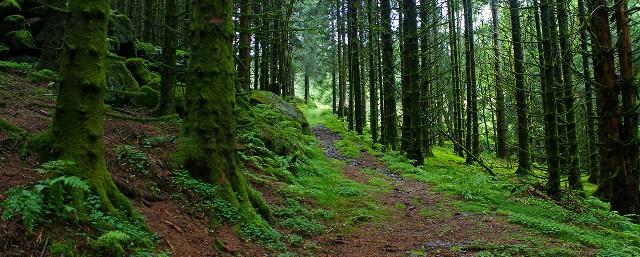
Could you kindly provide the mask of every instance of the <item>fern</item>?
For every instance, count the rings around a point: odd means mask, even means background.
[[[19,187],[10,189],[7,193],[7,199],[1,204],[4,210],[2,214],[2,219],[6,221],[18,215],[21,215],[23,222],[28,229],[31,230],[39,223],[43,210],[43,197],[39,192],[35,192]]]

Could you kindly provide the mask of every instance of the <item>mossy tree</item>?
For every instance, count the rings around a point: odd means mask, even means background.
[[[193,176],[203,181],[210,182],[220,187],[220,196],[250,216],[254,216],[255,212],[252,207],[249,196],[250,191],[241,170],[236,149],[235,121],[233,112],[235,103],[235,82],[234,51],[232,44],[234,33],[232,25],[233,1],[229,0],[193,0],[193,19],[191,35],[191,56],[186,81],[188,86],[185,97],[188,114],[184,119],[177,155],[178,162]]]
[[[106,85],[105,68],[104,64],[107,51],[107,35],[109,16],[109,0],[70,0],[68,4],[68,16],[63,41],[60,68],[60,82],[55,114],[49,131],[41,137],[41,145],[46,146],[46,151],[42,153],[45,159],[56,159],[74,161],[76,166],[69,172],[88,181],[108,212],[115,214],[119,213],[131,216],[136,214],[127,198],[120,192],[114,183],[106,167],[104,155],[104,141],[103,137],[105,108],[104,101]],[[77,203],[80,208],[82,203]]]

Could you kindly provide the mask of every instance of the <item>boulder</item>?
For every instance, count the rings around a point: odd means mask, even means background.
[[[160,94],[158,91],[146,85],[141,87],[138,93],[134,99],[134,103],[139,106],[146,107],[144,108],[152,109],[156,107],[158,105]]]
[[[11,48],[12,54],[38,54],[39,50],[36,46],[32,34],[27,30],[21,29],[23,30],[12,31],[6,34],[5,39],[10,48]]]
[[[125,92],[136,92],[139,90],[140,86],[131,73],[126,67],[124,58],[111,54],[106,57],[105,62],[107,85],[107,94],[105,101],[110,104],[127,104],[130,100],[130,95]]]
[[[283,114],[298,122],[300,124],[303,133],[310,135],[312,134],[310,126],[303,113],[293,104],[286,101],[279,96],[269,91],[264,91],[256,90],[251,92],[250,98],[251,104],[262,104],[269,105],[273,107]]]
[[[144,59],[140,58],[131,58],[126,60],[126,66],[140,85],[146,85],[156,80],[159,80],[159,75],[156,74],[150,71],[145,63]]]
[[[112,13],[110,16],[109,29],[109,35],[115,39],[117,39],[118,44],[118,48],[114,52],[121,56],[130,57],[136,57],[136,39],[134,30],[130,20],[126,15]]]
[[[26,20],[22,15],[11,15],[6,17],[5,17],[2,23],[3,27],[6,29],[11,31],[20,30],[24,29],[24,27]]]
[[[18,1],[14,0],[0,0],[0,19],[2,20],[6,17],[11,15],[18,14],[22,11],[22,9]]]

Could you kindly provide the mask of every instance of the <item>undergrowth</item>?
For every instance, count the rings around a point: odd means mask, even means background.
[[[30,232],[40,227],[51,230],[62,227],[68,229],[63,231],[75,231],[65,233],[60,237],[52,237],[51,253],[66,256],[169,256],[166,252],[156,250],[157,237],[149,232],[143,221],[129,219],[120,215],[116,216],[103,212],[102,204],[98,196],[93,193],[88,183],[79,177],[64,175],[76,164],[71,161],[60,160],[44,163],[38,171],[45,174],[48,178],[37,182],[33,186],[25,187],[15,187],[6,192],[6,199],[2,203],[2,220],[19,219]]]
[[[432,189],[451,195],[460,196],[462,200],[454,200],[454,206],[461,211],[474,212],[504,216],[509,222],[521,225],[526,229],[539,233],[543,236],[549,236],[565,242],[561,248],[541,244],[539,248],[549,248],[542,251],[532,251],[528,245],[505,246],[484,248],[479,256],[497,256],[522,255],[555,256],[564,255],[575,256],[579,248],[584,247],[598,249],[598,256],[638,256],[640,252],[640,225],[633,223],[631,219],[610,211],[610,205],[592,196],[582,197],[570,194],[566,194],[557,202],[542,198],[535,192],[535,183],[539,183],[539,179],[535,178],[524,179],[513,177],[514,169],[508,168],[497,168],[498,177],[490,177],[479,167],[465,165],[465,160],[454,154],[451,147],[433,147],[434,157],[426,158],[424,166],[414,167],[408,159],[397,152],[382,152],[379,145],[373,145],[367,131],[362,135],[356,135],[352,132],[348,131],[344,122],[332,115],[330,110],[305,109],[305,112],[312,126],[321,124],[339,134],[345,142],[335,144],[342,153],[353,153],[358,149],[364,149],[381,158],[390,169],[408,178],[434,185]],[[533,238],[532,242],[545,242],[543,238]],[[423,210],[422,215],[438,215]],[[500,160],[490,159],[490,163],[500,163]],[[544,174],[537,170],[536,174]]]

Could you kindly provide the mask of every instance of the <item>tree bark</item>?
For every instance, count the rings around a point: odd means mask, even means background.
[[[497,0],[491,0],[492,26],[493,51],[494,55],[494,69],[495,83],[496,97],[495,101],[496,121],[496,154],[498,158],[505,158],[509,155],[507,147],[507,127],[505,115],[505,106],[504,93],[502,85],[502,69],[501,56],[500,52],[501,48],[498,27],[499,18],[497,8]],[[519,26],[519,19],[518,24]]]
[[[385,126],[384,140],[387,145],[386,145],[385,149],[394,150],[398,150],[397,114],[396,102],[395,77],[393,44],[391,20],[391,13],[390,0],[380,0],[381,19],[382,29],[381,33],[382,49],[382,64],[384,76],[383,78],[384,98],[384,114]]]
[[[157,110],[158,115],[163,116],[171,114],[175,112],[175,83],[176,61],[176,53],[177,43],[175,30],[177,29],[177,25],[178,13],[176,0],[165,0],[165,9],[166,14],[165,19],[165,28],[163,47],[162,53],[164,65],[163,65],[161,74],[162,78],[161,81],[160,98]]]
[[[250,91],[251,79],[251,32],[251,19],[253,7],[252,0],[242,0],[240,3],[240,12],[241,10],[240,18],[239,53],[238,74],[238,80],[240,87],[239,89],[246,91]]]

